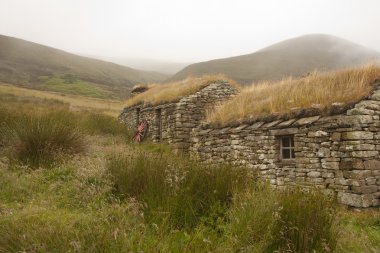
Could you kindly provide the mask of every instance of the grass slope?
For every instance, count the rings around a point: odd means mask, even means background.
[[[111,93],[119,97],[129,95],[129,90],[134,84],[144,82],[156,82],[161,81],[167,77],[165,75],[153,72],[142,71],[119,65],[112,63],[71,54],[64,51],[19,39],[2,35],[0,35],[0,81],[16,84],[32,88],[47,89],[40,77],[54,78],[58,76],[62,77],[69,75],[73,77],[79,82],[88,84],[90,86],[96,86],[95,90],[100,91],[103,95]],[[64,93],[68,90],[72,92],[72,88],[68,87],[60,87],[59,90]],[[69,86],[71,85],[62,81],[59,86]],[[88,90],[81,94],[93,96]],[[99,94],[94,95],[99,97]]]
[[[41,76],[40,79],[42,83],[39,87],[50,91],[54,91],[59,92],[65,94],[71,94],[91,97],[104,98],[108,98],[112,97],[112,93],[109,91],[107,91],[107,87],[103,85],[99,85],[91,82],[87,82],[79,79],[71,75],[65,74],[67,75],[63,75]]]
[[[74,95],[69,94],[65,95],[55,92],[23,88],[24,87],[18,87],[0,82],[0,96],[3,100],[12,101],[14,107],[17,108],[21,104],[27,104],[33,109],[39,101],[43,100],[55,101],[59,104],[65,104],[73,110],[76,111],[99,111],[108,115],[115,116],[119,115],[124,106],[124,102],[120,100],[110,99],[104,99]]]
[[[268,47],[251,54],[222,59],[214,60],[193,64],[185,68],[172,77],[173,80],[179,80],[191,75],[217,74],[222,73],[244,85],[255,81],[266,80],[277,80],[287,76],[300,76],[315,70],[330,70],[364,63],[371,59],[375,58],[380,59],[380,53],[374,51],[340,38],[328,35],[312,34],[286,40]]]

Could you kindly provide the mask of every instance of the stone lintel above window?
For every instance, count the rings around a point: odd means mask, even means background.
[[[284,129],[278,129],[270,130],[270,135],[279,136],[279,135],[283,136],[288,135],[293,135],[298,133],[298,128],[286,128]]]

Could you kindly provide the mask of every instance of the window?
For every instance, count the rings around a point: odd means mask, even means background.
[[[281,158],[282,160],[286,160],[295,159],[294,140],[294,136],[281,136],[280,139],[280,146]]]

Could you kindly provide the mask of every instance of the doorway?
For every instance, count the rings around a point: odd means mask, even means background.
[[[157,130],[157,141],[159,141],[159,143],[162,139],[162,112],[161,108],[160,108],[156,110],[156,114]]]

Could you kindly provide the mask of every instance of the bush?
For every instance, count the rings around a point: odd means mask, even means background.
[[[144,213],[145,217],[148,222],[160,222],[166,220],[172,226],[179,228],[193,228],[202,222],[214,226],[219,219],[223,219],[226,211],[232,199],[233,194],[240,190],[248,186],[250,179],[246,170],[229,166],[214,166],[195,163],[183,158],[170,157],[165,155],[149,155],[142,153],[134,156],[124,156],[120,155],[111,157],[108,166],[112,175],[113,175],[118,192],[124,196],[136,198],[144,203]]]
[[[244,251],[265,252],[334,252],[336,245],[338,236],[337,232],[336,213],[336,207],[333,201],[319,191],[313,190],[306,192],[298,188],[290,188],[281,192],[274,191],[267,186],[258,186],[253,190],[236,197],[236,200],[229,213],[230,222],[227,226],[228,235],[232,240],[234,247]]]
[[[57,112],[21,114],[5,124],[5,133],[12,141],[10,156],[11,160],[16,160],[24,164],[27,164],[35,168],[42,166],[50,166],[61,161],[64,156],[80,153],[85,150],[85,143],[83,134],[79,131],[75,125],[75,114],[63,110]]]

